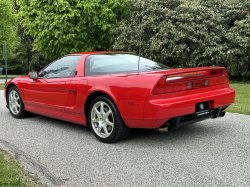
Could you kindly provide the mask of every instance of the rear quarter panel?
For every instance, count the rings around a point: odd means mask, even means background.
[[[113,99],[117,106],[120,112],[123,119],[143,119],[144,104],[146,97],[152,90],[162,75],[134,75],[132,76],[93,76],[85,77],[88,79],[88,83],[89,89],[87,95],[89,95],[94,92],[99,91],[103,92],[109,95]],[[137,103],[137,106],[129,106],[129,102]]]

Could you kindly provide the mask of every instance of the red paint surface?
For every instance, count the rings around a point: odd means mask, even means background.
[[[188,73],[193,72],[209,70],[214,71],[219,71],[225,68],[209,67],[182,69],[174,69],[163,71],[159,71],[136,74],[121,74],[90,76],[84,77],[85,58],[90,55],[104,52],[89,52],[87,53],[79,53],[71,55],[83,55],[80,60],[76,69],[77,73],[75,77],[66,78],[40,79],[36,81],[25,76],[14,78],[5,86],[5,93],[7,87],[13,85],[17,86],[23,99],[25,106],[25,110],[47,116],[80,124],[86,125],[86,117],[84,111],[85,102],[89,95],[95,92],[102,92],[112,98],[119,110],[127,126],[131,128],[158,128],[170,118],[195,112],[195,104],[204,101],[209,101],[211,108],[216,108],[225,105],[233,103],[235,98],[235,92],[229,87],[229,83],[225,83],[216,85],[187,90],[177,91],[154,95],[154,89],[163,76],[167,76],[172,77],[176,74]],[[211,80],[216,80],[216,77]]]

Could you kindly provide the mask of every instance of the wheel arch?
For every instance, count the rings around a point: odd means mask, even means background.
[[[91,93],[91,95],[90,93],[86,99],[84,106],[84,112],[86,119],[86,124],[89,125],[88,122],[88,112],[91,104],[94,99],[99,96],[103,95],[108,97],[113,100],[115,104],[116,104],[115,100],[108,94],[102,91],[95,91]]]
[[[10,88],[14,86],[15,87],[19,90],[19,88],[17,87],[17,85],[15,85],[14,83],[9,83],[6,88],[6,93],[5,93],[5,97],[7,102],[7,95]],[[21,92],[19,91],[19,92]],[[21,93],[20,94],[21,94]]]

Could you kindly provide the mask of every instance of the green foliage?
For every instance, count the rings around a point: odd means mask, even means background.
[[[134,1],[134,9],[130,9],[130,15],[129,19],[123,20],[118,27],[114,27],[111,32],[115,37],[111,40],[113,41],[112,50],[119,50],[132,51],[138,53],[141,46],[141,55],[166,64],[171,67],[188,67],[211,66],[224,66],[228,68],[231,75],[240,76],[246,76],[250,69],[249,47],[250,43],[250,2],[245,0],[213,0],[209,1],[197,0],[192,0],[188,1],[182,0],[142,0],[138,1]]]
[[[18,42],[18,38],[16,37],[17,19],[18,17],[16,13],[13,9],[13,4],[12,0],[0,0],[0,59],[3,59],[3,43],[6,42],[7,44],[7,50],[8,56],[11,56],[14,49]]]
[[[21,75],[28,74],[28,72],[34,70],[38,71],[52,61],[48,59],[47,59],[39,52],[35,50],[33,50],[33,45],[34,41],[33,37],[28,34],[25,34],[25,31],[23,27],[20,23],[23,19],[22,17],[19,17],[19,23],[15,26],[16,28],[16,37],[21,41],[17,43],[14,50],[12,55],[10,57],[8,53],[8,74],[15,75]],[[13,0],[13,6],[14,12],[19,13],[20,7],[16,4],[16,0]],[[5,62],[4,61],[0,61],[0,67],[4,67],[5,66]],[[5,74],[5,70],[4,68],[3,74]]]
[[[39,51],[44,53],[48,57],[52,57],[52,58],[75,52],[101,50],[108,50],[111,44],[110,40],[112,37],[109,32],[113,24],[120,20],[127,15],[128,0],[60,0],[56,1],[48,0],[19,0],[21,8],[21,14],[24,18],[23,24],[27,28],[29,33],[35,38],[34,48]]]

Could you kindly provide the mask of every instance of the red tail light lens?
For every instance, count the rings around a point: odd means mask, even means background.
[[[175,83],[167,83],[165,87],[165,93],[169,92],[173,92],[185,90],[187,89],[187,86],[189,82],[179,82]]]
[[[227,70],[228,69],[224,69],[223,74],[225,77],[226,78],[225,81],[227,82],[231,81],[229,79],[229,74]]]
[[[229,75],[226,69],[223,70],[223,75],[219,77],[216,77],[210,78],[210,85],[215,85],[219,84],[228,83],[229,81]]]
[[[158,83],[154,91],[154,94],[160,94],[165,93],[166,80],[166,76],[163,76],[159,82]]]
[[[199,80],[197,80],[193,81],[193,88],[200,88],[205,86],[205,80],[203,79]]]

